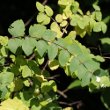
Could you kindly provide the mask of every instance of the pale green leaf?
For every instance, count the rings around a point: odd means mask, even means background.
[[[61,50],[58,57],[59,62],[61,66],[65,66],[67,62],[68,62],[70,57],[70,53],[66,50]]]
[[[93,31],[96,32],[100,32],[102,30],[101,23],[102,22],[97,22],[94,24]]]
[[[60,25],[62,27],[64,27],[69,23],[65,20],[61,22]]]
[[[51,30],[47,29],[44,33],[43,38],[48,41],[50,42],[56,39],[54,38],[56,37],[57,33]]]
[[[93,7],[96,11],[100,11],[100,7],[98,5],[94,4],[93,3]]]
[[[54,44],[52,44],[48,46],[48,56],[49,60],[52,60],[57,56],[58,52],[58,46]]]
[[[59,25],[55,22],[53,22],[50,27],[51,30],[57,33],[57,37],[56,35],[57,38],[61,38],[63,34],[60,29]]]
[[[26,65],[22,66],[20,66],[20,69],[22,73],[22,77],[24,78],[31,77],[32,76],[32,72],[28,66]]]
[[[29,29],[29,34],[31,37],[42,38],[43,35],[46,29],[46,27],[42,25],[38,24],[33,24],[35,25],[31,25]]]
[[[15,54],[18,48],[21,46],[22,42],[20,39],[14,38],[16,39],[10,39],[8,43],[8,48],[11,52]]]
[[[51,17],[53,15],[53,11],[50,7],[46,5],[45,7],[45,11],[47,15]]]
[[[13,37],[20,37],[24,36],[25,32],[24,34],[25,28],[25,26],[23,21],[21,20],[17,20],[15,21],[9,26],[8,31]]]
[[[28,38],[28,37],[24,39],[22,43],[22,48],[24,52],[27,56],[31,55],[33,52],[34,47],[35,48],[37,41],[35,39],[31,38]]]
[[[38,11],[43,12],[44,12],[44,7],[40,2],[36,2],[36,6],[38,10]]]
[[[48,47],[47,43],[45,41],[41,40],[39,41],[38,41],[36,46],[36,50],[41,57],[43,56],[46,51]]]
[[[61,14],[57,14],[55,18],[55,20],[59,23],[61,23],[63,20],[63,16]]]
[[[15,99],[8,99],[2,102],[0,108],[0,110],[29,110],[29,109],[22,101],[17,98],[13,98]]]
[[[37,22],[43,25],[48,25],[49,24],[51,19],[50,20],[50,16],[49,18],[45,13],[39,13],[37,16]]]

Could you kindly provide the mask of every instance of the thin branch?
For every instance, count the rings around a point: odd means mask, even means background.
[[[33,16],[29,18],[25,24],[25,27],[27,27],[32,21],[36,16],[37,12],[35,12]],[[49,0],[44,0],[42,4],[45,5],[48,1]]]
[[[35,56],[35,53],[33,53],[32,56],[31,55],[28,59],[28,61],[32,60]]]
[[[42,75],[48,65],[49,60],[47,60],[47,61],[43,68],[41,72]]]
[[[61,75],[53,75],[55,76],[46,77],[46,79],[51,80],[52,80],[60,76]]]
[[[57,93],[64,97],[65,99],[69,97],[61,91],[59,90],[57,90]]]
[[[44,0],[42,4],[44,5],[47,4],[48,0]]]
[[[69,106],[71,106],[82,103],[81,99],[80,101],[76,101],[71,103],[67,103],[67,102],[60,101],[59,104]]]

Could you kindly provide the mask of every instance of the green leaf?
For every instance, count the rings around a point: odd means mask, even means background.
[[[41,39],[46,29],[46,27],[42,25],[38,24],[33,24],[35,25],[31,25],[29,29],[29,34],[31,37],[35,37],[39,39],[40,37]]]
[[[52,44],[48,46],[48,54],[49,60],[53,60],[57,55],[58,53],[58,49],[57,45],[53,44]]]
[[[68,89],[72,89],[78,87],[82,86],[81,85],[81,81],[80,80],[76,80],[71,83],[70,84],[68,87]]]
[[[22,42],[20,39],[16,38],[14,39],[10,39],[8,43],[8,48],[11,52],[15,54],[18,48],[21,46]]]
[[[39,13],[37,16],[37,22],[43,25],[48,25],[49,24],[51,19],[50,20],[50,16],[49,18],[45,13]]]
[[[36,48],[36,50],[41,57],[43,56],[46,51],[48,47],[47,43],[45,41],[41,40],[40,39],[37,43]]]
[[[9,26],[8,31],[13,37],[20,37],[24,36],[25,32],[24,34],[25,28],[25,26],[23,21],[21,20],[17,20],[15,21]]]
[[[68,61],[70,57],[70,53],[66,50],[61,50],[58,57],[59,62],[61,66],[65,66]]]
[[[28,66],[26,65],[22,66],[20,66],[20,69],[22,73],[22,77],[24,78],[31,77],[32,76],[32,72]]]
[[[38,11],[43,12],[44,12],[44,7],[40,2],[36,2],[36,6],[38,10]]]
[[[51,17],[53,15],[53,11],[50,7],[46,5],[45,7],[45,11],[48,16]]]
[[[28,38],[28,37],[24,39],[22,43],[22,48],[24,52],[27,56],[31,55],[33,52],[34,47],[35,48],[37,41],[35,39],[31,38]]]
[[[18,78],[20,79],[16,79],[14,82],[15,86],[14,89],[15,93],[16,91],[20,91],[23,87],[23,83],[22,79]]]
[[[54,41],[57,34],[55,34],[57,33],[51,30],[47,29],[44,33],[43,38],[48,41]]]

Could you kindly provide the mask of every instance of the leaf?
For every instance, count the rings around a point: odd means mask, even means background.
[[[52,44],[48,46],[48,56],[49,60],[53,60],[57,55],[58,53],[58,49],[57,45],[53,44]]]
[[[46,5],[45,7],[45,11],[48,16],[51,17],[53,15],[53,11],[50,7]]]
[[[109,110],[110,108],[110,88],[107,88],[103,90],[101,96],[101,100],[105,107]]]
[[[61,22],[60,25],[62,27],[64,27],[69,23],[65,20]]]
[[[53,89],[55,92],[57,89],[57,87],[54,81],[52,80],[48,81],[50,82],[43,82],[41,85],[41,90],[44,94],[44,92],[48,92]]]
[[[22,43],[22,48],[24,52],[27,56],[31,55],[33,52],[34,47],[35,48],[37,42],[36,39],[30,38],[25,38]]]
[[[49,24],[51,19],[50,20],[50,16],[49,18],[45,13],[39,13],[37,16],[37,22],[38,22],[43,25],[48,25]]]
[[[11,52],[15,54],[18,48],[21,46],[22,42],[20,39],[16,38],[14,39],[10,39],[8,43],[8,48]]]
[[[43,38],[48,41],[51,42],[49,41],[54,41],[57,34],[55,34],[57,33],[51,30],[47,29],[44,33]]]
[[[40,37],[41,39],[46,29],[46,27],[42,25],[38,24],[33,24],[35,25],[31,25],[29,29],[29,34],[31,37],[35,37],[39,39]]]
[[[100,11],[96,11],[95,13],[95,17],[97,21],[101,21],[102,19],[102,13]]]
[[[24,22],[20,19],[21,20],[17,20],[15,21],[9,26],[8,31],[13,37],[20,37],[24,36],[25,32],[24,34],[25,28]]]
[[[78,15],[72,15],[70,23],[71,26],[77,26],[79,19],[80,21],[80,16]]]
[[[41,40],[40,39],[37,43],[36,48],[36,50],[40,56],[41,58],[43,56],[46,51],[48,47],[47,43],[45,41]]]
[[[8,99],[2,102],[0,108],[0,110],[28,110],[30,109],[26,107],[22,101],[17,98],[13,98],[15,99]]]
[[[68,61],[70,57],[70,53],[66,50],[61,50],[58,57],[59,62],[61,66],[65,66]]]
[[[16,91],[20,91],[23,87],[23,83],[22,79],[16,79],[14,82],[15,85],[14,89],[15,93]]]
[[[94,4],[93,3],[93,7],[96,11],[100,11],[100,7],[98,5]]]
[[[36,2],[36,6],[38,10],[38,11],[43,12],[44,12],[44,7],[40,2]]]
[[[81,85],[81,81],[80,80],[76,80],[71,83],[70,84],[67,88],[70,89],[72,89],[76,87],[80,87]]]
[[[63,20],[63,16],[61,14],[57,14],[55,18],[55,20],[59,23],[61,23]]]
[[[103,33],[106,33],[107,29],[107,25],[103,22],[101,22],[101,29]]]
[[[106,44],[110,45],[110,38],[108,37],[104,38],[101,38],[101,42],[102,44]]]
[[[92,74],[86,73],[87,74],[83,75],[81,85],[82,87],[86,86],[90,84],[90,79],[91,81]]]
[[[55,22],[53,22],[50,27],[51,30],[57,33],[57,37],[56,35],[57,38],[61,38],[63,34],[60,29],[59,25]]]
[[[58,69],[59,67],[59,62],[58,61],[54,59],[53,61],[49,61],[48,66],[49,64],[49,67],[52,71]]]
[[[8,44],[8,37],[6,36],[0,36],[0,45],[5,46]]]
[[[20,69],[22,73],[22,77],[24,78],[31,77],[32,76],[32,72],[28,66],[26,65],[22,66],[20,66]]]
[[[10,72],[4,72],[0,73],[0,84],[9,84],[13,81],[14,77],[14,74]]]
[[[97,22],[94,24],[93,31],[96,32],[100,32],[102,30],[101,23],[102,22]]]
[[[44,62],[44,58],[37,58],[37,63],[38,61],[39,65],[42,65]]]

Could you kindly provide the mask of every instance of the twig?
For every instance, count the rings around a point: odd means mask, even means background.
[[[80,101],[77,101],[70,103],[60,101],[59,104],[70,106],[71,106],[82,103],[81,99]]]
[[[29,57],[28,61],[32,60],[35,56],[35,53],[33,53],[32,56]]]
[[[44,0],[42,4],[45,5],[48,1],[49,0]]]
[[[65,98],[68,98],[68,96],[61,91],[60,90],[56,90],[58,91],[56,92]]]
[[[61,75],[53,75],[55,76],[46,77],[46,79],[51,80],[52,80],[60,76]]]
[[[26,24],[25,22],[25,27],[27,27],[32,21],[35,17],[37,13],[36,11],[33,16],[27,20]],[[48,1],[49,0],[44,0],[42,4],[45,5]]]
[[[42,75],[48,65],[49,60],[47,60],[47,61],[43,68],[41,72]]]

